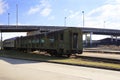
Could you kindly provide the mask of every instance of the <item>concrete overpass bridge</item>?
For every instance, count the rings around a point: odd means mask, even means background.
[[[10,26],[6,25],[0,25],[0,31],[3,32],[24,32],[37,31],[37,30],[42,31],[54,31],[67,28],[69,26],[42,26],[28,25],[8,25]],[[92,45],[92,34],[107,35],[111,35],[112,39],[114,37],[116,37],[116,41],[117,40],[117,36],[120,36],[120,30],[113,29],[109,29],[95,28],[80,27],[76,27],[82,29],[83,33],[86,34],[86,38],[88,33],[89,35],[90,33],[90,42]],[[86,42],[87,44],[87,41]]]
[[[27,25],[17,25],[19,26],[13,25],[8,25],[10,26],[6,25],[0,25],[0,31],[3,32],[27,32],[39,30],[42,31],[53,31],[67,28],[69,26],[41,26]],[[94,34],[107,35],[120,36],[120,30],[113,29],[109,29],[95,28],[80,27],[76,27],[82,29],[83,33],[91,33],[92,32]]]
[[[110,35],[111,37],[111,42],[113,42],[113,38],[115,37],[117,43],[118,41],[118,39],[117,39],[120,35],[120,30],[113,29],[109,29],[95,28],[81,28],[83,32],[85,35],[85,40],[86,46],[88,42],[87,39],[87,34],[90,34],[90,44],[91,46],[93,42],[92,41],[92,36],[93,34],[106,35]]]

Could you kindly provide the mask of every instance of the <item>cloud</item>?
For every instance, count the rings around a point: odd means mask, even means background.
[[[110,0],[109,1],[108,0],[106,4],[95,9],[88,13],[87,15],[88,19],[87,17],[87,22],[89,22],[89,25],[93,26],[97,26],[100,27],[101,26],[102,27],[104,23],[103,24],[104,20],[106,23],[106,27],[111,28],[118,28],[120,25],[119,20],[120,22],[120,16],[119,18],[120,14],[120,1],[116,0],[114,0],[114,4],[113,2],[112,4],[113,0],[112,1]],[[90,24],[91,21],[92,24]]]
[[[28,14],[36,14],[34,13],[39,12],[40,8],[40,6],[38,5],[35,6],[30,8],[30,11],[29,9]]]
[[[65,17],[67,17],[67,25],[70,26],[81,26],[82,24],[82,12],[80,11],[67,10],[68,13],[69,11],[69,15]]]
[[[39,13],[44,16],[48,16],[51,12],[51,9],[47,7],[47,8],[44,9]]]
[[[50,16],[49,15],[48,20],[54,20],[55,18],[55,16]]]
[[[49,16],[51,12],[52,11],[51,6],[48,1],[49,0],[41,0],[40,3],[30,8],[28,12],[29,15],[37,13],[39,13],[43,16]]]
[[[120,0],[107,0],[106,3],[107,4],[120,4]]]
[[[0,1],[0,14],[3,14],[6,10],[7,8],[8,10],[8,5],[5,1],[1,0]]]
[[[85,13],[85,26],[88,27],[103,28],[103,27],[115,29],[120,29],[120,0],[107,0],[103,5],[96,8],[92,10],[87,13]],[[71,20],[71,22],[75,23],[75,24],[80,26],[81,24],[82,26],[82,12],[78,11],[74,12],[76,11],[72,11],[72,13],[70,13],[69,17]]]

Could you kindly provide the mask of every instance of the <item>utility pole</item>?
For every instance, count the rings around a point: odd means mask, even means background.
[[[82,11],[83,17],[83,28],[84,26],[84,11]]]
[[[18,4],[16,4],[16,27],[18,27]]]
[[[106,21],[104,21],[104,27],[105,29],[105,25]]]
[[[66,26],[66,21],[67,17],[64,17],[64,26]]]
[[[10,13],[8,13],[8,25],[9,27],[10,19]]]

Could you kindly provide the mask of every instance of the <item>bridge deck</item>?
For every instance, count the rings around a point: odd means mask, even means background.
[[[0,25],[0,31],[3,32],[26,32],[38,30],[48,30],[49,31],[54,30],[58,30],[67,28],[69,26],[65,27],[67,26],[41,26],[27,25],[17,25],[19,26],[13,25],[8,25],[10,26],[6,25]],[[81,27],[76,27],[82,29],[83,33],[88,33],[92,32],[94,34],[111,35],[116,36],[120,36],[120,30],[111,29],[107,29],[95,28],[91,28],[83,27],[85,28]]]

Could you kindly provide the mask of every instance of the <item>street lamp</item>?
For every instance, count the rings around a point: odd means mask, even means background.
[[[105,29],[105,25],[106,21],[104,21],[104,27]]]
[[[8,13],[8,25],[9,27],[10,19],[9,21],[10,17],[10,13]]]
[[[84,11],[82,11],[83,17],[83,28],[84,26]]]
[[[66,21],[67,17],[64,17],[64,26],[66,26]]]
[[[16,4],[16,28],[18,25],[18,4]]]

